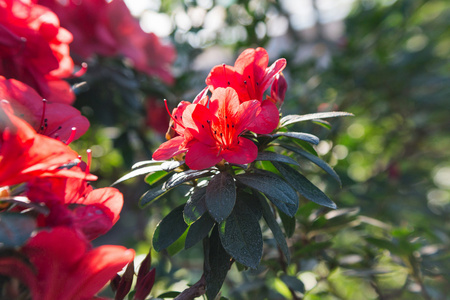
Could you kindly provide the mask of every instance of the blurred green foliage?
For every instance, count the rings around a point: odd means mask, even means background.
[[[159,12],[175,19],[170,37],[177,48],[176,85],[169,87],[136,73],[115,62],[108,62],[89,71],[95,77],[87,91],[81,91],[76,105],[89,117],[92,124],[90,132],[74,145],[80,149],[93,148],[93,172],[101,176],[97,186],[107,185],[129,171],[133,162],[148,158],[164,138],[144,125],[146,97],[167,98],[172,108],[179,100],[191,100],[204,86],[203,80],[214,64],[233,61],[243,48],[262,46],[267,48],[272,60],[284,56],[289,63],[284,73],[290,83],[282,112],[295,114],[334,110],[352,112],[356,117],[332,121],[330,130],[313,123],[297,125],[300,131],[313,133],[323,140],[315,149],[340,175],[343,182],[342,189],[315,166],[307,164],[303,167],[309,178],[336,202],[339,208],[333,211],[304,200],[294,222],[284,226],[296,226],[288,242],[291,253],[291,264],[286,263],[267,227],[263,234],[267,246],[259,270],[239,272],[234,266],[223,287],[223,296],[233,299],[446,299],[450,293],[450,122],[448,117],[450,104],[450,5],[448,1],[402,0],[363,0],[354,2],[351,11],[344,20],[328,21],[320,18],[328,12],[315,0],[312,5],[313,27],[300,28],[289,1],[189,0],[160,1]],[[116,239],[145,255],[150,247],[151,234],[159,221],[172,209],[186,201],[182,191],[171,192],[143,211],[137,208],[138,198],[146,189],[143,177],[118,185],[126,197],[125,209],[117,226],[105,239]],[[198,245],[173,256],[162,253],[153,253],[157,274],[153,297],[170,290],[181,291],[198,280],[202,269],[202,251]],[[209,16],[223,17],[223,24],[213,27]],[[191,18],[189,26],[176,18]]]

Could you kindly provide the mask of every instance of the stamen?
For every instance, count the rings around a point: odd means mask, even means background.
[[[42,99],[43,107],[40,123],[40,126],[39,126],[42,132],[45,129],[44,124],[46,109],[46,105],[47,101],[46,99]]]
[[[82,76],[86,73],[88,66],[86,62],[83,62],[81,65],[81,69],[74,73],[72,76],[73,77],[77,78]]]
[[[230,81],[227,80],[226,67],[226,65],[224,64],[222,64],[224,76],[226,81],[227,81],[227,84],[230,85],[231,84]]]
[[[76,133],[76,127],[72,127],[71,129],[72,131],[70,137],[66,140],[65,144],[68,145],[74,140]]]
[[[86,151],[87,155],[87,164],[85,172],[86,176],[87,175],[90,173],[90,169],[92,158],[92,151],[91,149],[87,149]]]
[[[170,112],[169,107],[168,109],[167,99],[164,99],[165,107],[168,113],[171,118],[175,123],[183,128],[185,128],[177,119],[176,115],[174,119],[173,115]]]

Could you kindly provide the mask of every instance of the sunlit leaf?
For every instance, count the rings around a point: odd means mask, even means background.
[[[150,166],[138,169],[136,169],[123,176],[114,182],[111,186],[113,186],[119,183],[135,177],[153,172],[160,171],[162,170],[161,165],[157,165],[153,166]]]
[[[193,223],[199,219],[207,210],[206,203],[205,204],[206,186],[201,188],[195,188],[195,189],[191,196],[186,203],[183,214],[184,214],[184,218],[185,222],[189,225]]]
[[[301,194],[307,199],[316,203],[320,205],[335,209],[337,208],[335,203],[331,200],[317,187],[295,169],[287,165],[282,163],[272,162],[288,183],[292,186]]]
[[[341,186],[343,184],[342,183],[338,175],[331,166],[330,166],[324,161],[318,157],[302,149],[285,144],[282,144],[281,146],[300,155],[309,160],[321,168],[334,178]]]
[[[176,173],[170,178],[169,178],[163,186],[164,189],[168,190],[177,186],[185,182],[195,179],[207,176],[207,175],[211,174],[211,170],[187,170],[189,171],[179,172],[181,173]]]
[[[284,117],[280,120],[280,126],[283,127],[295,123],[310,120],[322,119],[327,118],[337,117],[350,116],[354,116],[353,114],[345,112],[324,112],[322,113],[317,113],[301,115],[288,115]]]
[[[296,132],[277,132],[276,134],[270,135],[274,138],[276,138],[282,136],[288,137],[301,140],[317,145],[320,141],[320,139],[316,136],[308,133]]]

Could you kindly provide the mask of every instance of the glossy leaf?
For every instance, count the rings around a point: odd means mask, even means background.
[[[203,216],[194,223],[190,225],[189,229],[187,233],[186,239],[184,247],[186,249],[190,248],[206,237],[214,226],[215,222],[211,217],[209,214],[204,214]]]
[[[283,155],[278,153],[265,151],[267,152],[259,152],[257,157],[256,160],[261,161],[275,161],[288,163],[296,165],[299,165],[297,161],[288,156]]]
[[[335,209],[337,208],[336,204],[325,194],[305,177],[293,168],[285,164],[281,163],[273,162],[274,165],[283,176],[287,182],[297,190],[302,195],[309,200],[314,202],[320,205]]]
[[[142,207],[148,205],[158,199],[169,191],[164,189],[163,188],[164,183],[162,183],[152,188],[142,195],[139,201],[139,206]]]
[[[163,171],[169,172],[183,165],[184,163],[184,161],[177,161],[174,160],[170,161],[166,161],[161,164],[161,167]]]
[[[265,171],[263,172],[248,174],[241,174],[236,176],[236,179],[243,184],[259,191],[266,195],[268,199],[278,207],[283,212],[290,216],[294,216],[297,211],[299,204],[298,197],[296,193],[289,184],[288,184],[278,176],[270,172]]]
[[[181,173],[176,173],[170,178],[169,178],[163,186],[164,189],[168,190],[188,181],[209,175],[212,172],[209,170],[187,170],[189,171],[179,172]]]
[[[281,219],[285,233],[287,237],[292,237],[293,233],[294,235],[296,224],[296,219],[295,217],[291,217],[285,214],[281,211],[279,211],[279,215]]]
[[[16,213],[2,213],[0,216],[0,245],[3,247],[10,247],[10,248],[22,246],[30,237],[32,233],[36,228],[36,220],[28,215]]]
[[[309,160],[321,168],[334,178],[341,186],[343,184],[342,183],[338,175],[331,166],[330,166],[324,161],[318,157],[304,150],[290,145],[282,144],[281,146],[300,155]]]
[[[217,227],[213,229],[209,242],[207,254],[205,257],[207,260],[204,271],[206,283],[206,294],[207,298],[211,300],[214,299],[219,292],[222,286],[228,272],[231,266],[231,257],[223,247],[219,235]]]
[[[151,165],[153,166],[143,167],[145,168],[136,169],[123,176],[114,182],[111,186],[113,186],[119,183],[135,177],[138,176],[162,170],[161,165]]]
[[[280,120],[280,126],[283,127],[295,123],[310,120],[322,119],[327,118],[337,117],[350,116],[354,116],[353,114],[345,112],[324,112],[322,113],[317,113],[301,115],[288,115],[284,117]]]
[[[236,188],[235,184],[234,179],[229,173],[225,172],[220,172],[213,177],[206,188],[205,202],[209,213],[214,219],[216,222],[220,223],[228,217],[232,211],[236,201]]]
[[[189,225],[197,221],[207,210],[205,200],[206,191],[206,187],[201,188],[196,188],[186,203],[183,213],[184,218],[185,222]]]
[[[154,233],[152,243],[153,241],[153,248],[158,252],[168,247],[180,238],[189,226],[184,222],[183,215],[184,204],[176,208],[169,213],[157,226]]]
[[[162,179],[166,176],[167,176],[167,179],[170,175],[171,174],[163,170],[161,170],[147,175],[145,178],[145,182],[151,186],[153,185]]]
[[[252,211],[246,204],[241,201],[238,201],[235,206],[234,210],[226,220],[219,224],[219,234],[222,245],[227,252],[229,254],[237,261],[251,268],[256,269],[262,257],[263,243],[261,231],[259,223]]]
[[[291,290],[303,293],[305,292],[305,287],[302,281],[298,279],[298,278],[294,276],[291,276],[284,274],[280,276],[280,278]]]
[[[145,165],[160,165],[165,161],[148,160],[144,160],[146,161],[141,161],[134,164],[131,168],[132,169],[136,169],[141,167]]]
[[[276,241],[284,255],[285,255],[287,262],[287,264],[290,264],[290,255],[285,236],[284,235],[275,218],[274,213],[269,205],[266,200],[261,198],[260,201],[261,206],[264,219],[272,232]]]
[[[316,136],[311,134],[299,132],[277,132],[276,134],[270,135],[275,138],[282,136],[288,137],[301,140],[317,145],[320,141],[320,139]]]

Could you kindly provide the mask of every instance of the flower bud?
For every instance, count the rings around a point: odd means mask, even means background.
[[[282,72],[280,72],[280,73],[276,75],[271,88],[271,100],[276,104],[278,108],[283,104],[285,96],[287,89],[287,82]]]

